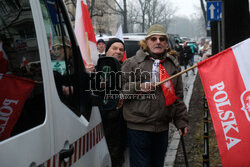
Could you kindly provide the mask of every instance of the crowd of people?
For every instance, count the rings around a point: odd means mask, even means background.
[[[206,40],[204,43],[200,42],[199,42],[196,44],[195,44],[191,42],[189,43],[185,41],[183,43],[181,46],[178,40],[175,41],[176,44],[174,49],[177,51],[178,59],[181,66],[184,66],[184,68],[186,71],[188,64],[190,67],[194,65],[194,58],[195,54],[198,54],[201,58],[201,60],[205,60],[206,59],[212,55],[212,44],[210,40]],[[194,69],[192,69],[193,75],[195,75]],[[186,77],[188,77],[188,72],[186,72]]]
[[[122,63],[125,50],[124,42],[117,38],[114,38],[106,42],[102,39],[97,40],[97,48],[99,52],[98,65],[88,64],[84,65],[86,70],[89,74],[100,71],[107,73],[112,71],[106,71],[101,67],[106,60],[117,65],[115,71],[119,71],[130,75],[122,75],[122,79],[120,85],[122,85],[122,89],[118,90],[118,94],[130,95],[134,98],[122,99],[121,97],[114,99],[105,99],[105,95],[96,91],[96,94],[100,96],[99,108],[102,119],[104,131],[112,163],[112,167],[121,167],[124,162],[124,153],[127,147],[129,151],[130,167],[140,166],[147,167],[163,167],[165,156],[168,145],[168,137],[169,123],[172,121],[178,130],[180,135],[186,136],[188,131],[188,119],[187,110],[183,100],[183,89],[181,75],[158,86],[156,84],[181,71],[181,65],[187,70],[187,66],[193,66],[194,62],[194,57],[197,52],[201,56],[203,60],[211,56],[211,42],[205,41],[204,45],[198,47],[194,44],[185,42],[181,46],[178,40],[176,40],[176,46],[171,49],[168,46],[168,36],[165,29],[162,25],[156,24],[149,28],[144,39],[139,42],[140,48],[136,54]],[[72,52],[66,38],[66,45],[62,46],[61,37],[54,38],[52,61],[60,62],[65,59],[69,67],[72,61],[70,59]],[[63,94],[67,95],[74,90],[64,86],[60,89],[62,89]],[[148,95],[154,95],[150,98],[144,98]],[[191,73],[195,75],[194,68]],[[101,81],[106,81],[109,79],[105,78]],[[136,70],[140,69],[139,74]],[[188,77],[188,71],[185,76]]]
[[[97,46],[100,56],[98,63],[103,62],[105,57],[111,57],[121,65],[119,71],[130,75],[122,75],[121,85],[122,89],[118,92],[125,95],[130,98],[112,100],[102,99],[99,107],[103,122],[104,131],[111,158],[112,167],[121,167],[124,162],[124,151],[128,146],[130,163],[131,167],[141,166],[146,167],[163,167],[165,156],[168,144],[168,136],[169,124],[172,120],[181,135],[186,136],[188,131],[188,121],[187,110],[183,100],[183,89],[181,76],[177,77],[158,86],[155,85],[172,75],[178,73],[181,69],[176,56],[171,54],[172,53],[168,46],[168,36],[165,29],[162,25],[154,24],[148,30],[146,36],[140,43],[140,50],[132,57],[123,62],[122,61],[125,49],[124,42],[117,38],[114,38],[106,42],[101,39],[97,41]],[[85,67],[88,73],[98,72],[99,65],[87,64]],[[110,103],[112,107],[103,107]],[[150,99],[147,95],[153,95]],[[105,56],[103,52],[105,46]],[[137,69],[141,71],[138,73]]]

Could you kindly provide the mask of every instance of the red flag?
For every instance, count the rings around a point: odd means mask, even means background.
[[[211,115],[215,131],[222,161],[223,166],[229,167],[242,166],[249,166],[250,162],[250,154],[249,150],[250,146],[250,135],[249,131],[250,127],[250,76],[249,78],[250,70],[250,59],[249,55],[250,49],[250,38],[214,56],[199,63],[198,66],[199,71],[207,99]]]
[[[118,29],[116,34],[116,38],[118,38],[122,41],[123,41],[124,44],[123,31],[122,30],[122,26],[120,25]],[[127,59],[126,52],[125,50],[124,55],[122,61],[123,62]]]
[[[89,14],[87,5],[85,0],[77,0],[76,13],[75,30],[76,36],[81,52],[83,59],[87,64],[92,63],[95,65],[97,64],[98,56],[98,52],[96,44],[96,40],[92,24],[91,19]]]
[[[11,75],[0,74],[0,93],[1,91],[0,98],[0,141],[6,139],[10,136],[11,132],[19,117],[21,113],[24,104],[26,100],[29,96],[34,86],[34,82],[31,80],[26,79],[18,77]]]
[[[8,70],[8,58],[6,54],[3,49],[2,44],[3,44],[1,40],[0,42],[0,73],[6,73]]]

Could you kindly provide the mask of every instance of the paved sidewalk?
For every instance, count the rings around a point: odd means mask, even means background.
[[[180,141],[180,136],[174,125],[171,122],[169,130],[169,141],[168,150],[166,154],[165,162],[164,163],[164,167],[173,167],[174,165],[175,160],[179,143]],[[187,107],[187,111],[189,108],[189,103],[192,95],[193,89],[193,85],[198,71],[196,67],[195,70],[195,74],[194,76],[192,71],[189,71],[188,73],[188,77],[184,76],[187,74],[183,74],[182,76],[183,82],[184,100],[185,103]],[[195,63],[199,62],[200,58],[199,56],[195,56]],[[183,70],[184,70],[183,66],[182,69]]]

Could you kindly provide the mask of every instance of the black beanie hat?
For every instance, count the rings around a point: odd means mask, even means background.
[[[106,44],[104,40],[103,39],[99,39],[97,42],[97,44],[101,42],[105,44]]]
[[[109,40],[106,45],[105,53],[107,53],[107,52],[113,43],[118,42],[122,43],[125,49],[125,47],[124,42],[118,38],[113,38]]]

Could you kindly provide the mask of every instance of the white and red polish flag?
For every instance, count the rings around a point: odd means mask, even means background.
[[[8,72],[8,58],[6,54],[3,49],[3,43],[4,42],[0,41],[0,73],[4,73]]]
[[[86,0],[77,0],[76,11],[75,30],[76,37],[79,45],[82,56],[85,62],[85,63],[89,64],[91,63],[95,65],[97,64],[98,56],[97,44],[93,28],[87,5]],[[87,36],[86,34],[87,32]]]
[[[121,39],[119,40],[123,41],[124,44],[123,31],[122,30],[122,26],[120,25],[115,36],[117,37],[115,38]],[[124,55],[122,61],[123,62],[127,59],[126,52],[126,50],[125,50]],[[123,48],[125,49],[127,48]]]
[[[198,64],[199,73],[202,81],[212,119],[217,139],[217,141],[221,157],[222,165],[227,167],[244,166],[250,166],[250,150],[249,152],[250,144],[250,38],[242,42],[229,48],[222,52],[203,61]]]
[[[24,104],[32,91],[35,84],[34,81],[23,78],[5,74],[0,74],[0,141],[6,139],[10,136],[11,132],[17,121],[22,111]]]

